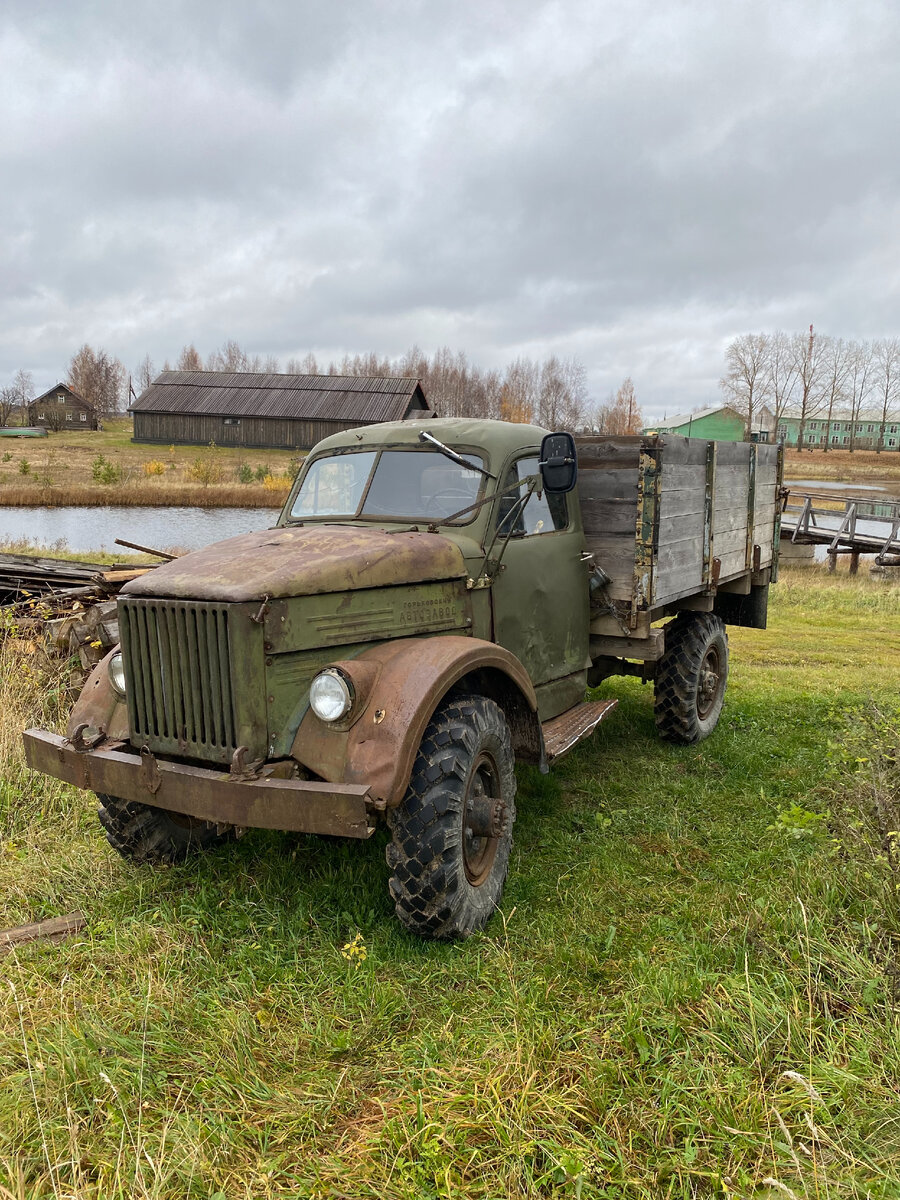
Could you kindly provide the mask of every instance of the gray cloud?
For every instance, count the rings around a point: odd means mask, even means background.
[[[894,152],[900,108],[897,56],[900,15],[892,4],[766,3],[747,5],[620,3],[363,3],[159,4],[151,6],[26,4],[11,0],[0,17],[0,166],[0,375],[24,365],[49,386],[85,339],[134,364],[148,351],[159,364],[191,340],[205,353],[230,336],[258,354],[399,353],[414,341],[430,351],[446,342],[486,366],[500,366],[518,353],[578,355],[599,398],[630,373],[644,407],[653,414],[715,400],[724,344],[739,331],[780,326],[867,337],[900,331],[896,246],[900,165]]]

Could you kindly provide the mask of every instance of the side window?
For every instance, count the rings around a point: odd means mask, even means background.
[[[568,515],[565,495],[553,495],[532,493],[523,510],[513,517],[517,501],[523,493],[523,489],[506,494],[501,500],[497,522],[505,528],[507,523],[513,519],[512,535],[518,537],[550,532],[567,528]],[[538,473],[538,455],[519,460],[510,467],[504,480],[504,487]]]

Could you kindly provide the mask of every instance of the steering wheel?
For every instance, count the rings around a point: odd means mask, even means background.
[[[445,488],[432,494],[426,505],[426,513],[443,516],[447,516],[473,502],[473,499],[468,492],[458,488]],[[451,502],[450,512],[444,510],[444,501]],[[436,505],[441,505],[440,511],[436,511]]]

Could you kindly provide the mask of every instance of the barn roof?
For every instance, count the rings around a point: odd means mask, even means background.
[[[368,422],[378,422],[403,419],[411,404],[426,411],[427,405],[418,378],[383,377],[215,372],[211,371],[188,372],[168,371],[162,373],[131,406],[131,412],[154,412],[217,416],[259,417]]]

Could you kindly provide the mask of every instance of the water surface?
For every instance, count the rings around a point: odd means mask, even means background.
[[[242,508],[142,507],[107,506],[103,507],[0,507],[0,539],[28,539],[50,552],[55,547],[81,553],[98,550],[116,553],[115,538],[121,538],[160,550],[193,550],[230,536],[275,526],[278,516],[278,509]]]

